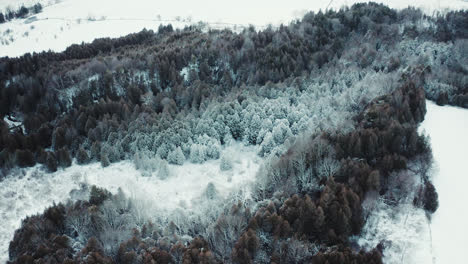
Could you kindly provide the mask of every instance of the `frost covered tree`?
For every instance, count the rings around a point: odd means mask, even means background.
[[[307,191],[309,192],[319,187],[319,182],[318,178],[314,175],[312,170],[310,169],[308,169],[296,176],[300,187],[302,191]]]
[[[272,121],[268,118],[267,118],[262,121],[261,128],[258,134],[256,141],[257,144],[259,144],[263,142],[265,137],[268,132],[271,132],[272,128],[273,130],[273,125]]]
[[[206,134],[201,137],[198,138],[198,143],[203,145],[204,147],[205,145],[206,160],[211,159],[218,159],[220,155],[220,145],[218,139],[208,137]]]
[[[234,139],[241,139],[243,134],[244,129],[241,125],[241,120],[239,114],[236,112],[234,112],[234,114],[226,116],[226,124],[230,129],[231,132]]]
[[[220,170],[223,171],[227,171],[232,169],[233,168],[232,159],[226,155],[222,155],[220,162]]]
[[[212,200],[216,198],[218,194],[218,190],[217,192],[216,188],[212,182],[209,182],[207,186],[205,191],[205,195],[207,199]]]
[[[229,127],[226,126],[225,129],[224,134],[222,139],[224,143],[224,145],[228,146],[232,145],[233,141],[234,143],[234,137],[233,139],[232,134],[229,128]]]
[[[157,150],[156,154],[162,159],[166,159],[167,158],[169,153],[171,150],[171,149],[169,145],[170,144],[165,143],[161,144]]]
[[[202,145],[198,144],[193,144],[190,149],[190,161],[193,163],[203,163],[206,159],[206,147]]]
[[[297,150],[297,157],[293,160],[293,164],[295,171],[297,179],[297,183],[299,190],[306,191],[311,191],[319,187],[319,179],[314,174],[312,169],[308,167],[307,154],[305,150]],[[301,138],[299,142],[304,147],[308,142],[302,138]]]
[[[163,160],[162,159],[159,163],[158,176],[161,180],[165,180],[166,179],[170,176],[170,172],[169,167],[167,161]]]
[[[109,160],[110,163],[113,163],[119,161],[121,158],[121,156],[120,156],[123,151],[120,144],[120,143],[117,143],[117,142],[112,145],[108,143],[103,143],[101,146],[101,155],[106,155]]]
[[[204,119],[202,118],[198,123],[195,129],[195,134],[202,135],[206,135],[214,138],[219,139],[220,137],[214,126],[213,120],[211,119]]]
[[[249,124],[246,132],[246,136],[247,140],[249,143],[254,145],[257,144],[257,140],[260,130],[262,127],[262,122],[258,114],[254,114]]]
[[[272,152],[276,145],[272,133],[268,132],[267,132],[260,147],[259,155],[262,156],[266,156]]]
[[[317,168],[318,177],[322,179],[323,178],[328,178],[332,176],[337,172],[340,167],[340,163],[335,159],[329,156],[327,156],[319,161]]]
[[[181,147],[178,147],[172,151],[168,154],[167,161],[171,164],[179,165],[183,165],[185,160],[185,157]]]
[[[297,134],[296,135],[307,130],[310,126],[309,122],[311,121],[306,117],[301,117],[296,123],[295,121],[291,127],[291,132],[292,130],[293,134]]]
[[[90,151],[91,155],[91,159],[93,159],[99,161],[100,159],[101,145],[98,141],[94,141],[91,147]]]
[[[275,121],[275,125],[272,132],[272,136],[277,146],[278,145],[283,144],[287,138],[291,137],[292,135],[291,129],[289,127],[289,121],[286,119],[280,119]]]
[[[110,163],[107,152],[102,152],[101,150],[100,159],[100,160],[102,167],[106,167],[110,165]]]

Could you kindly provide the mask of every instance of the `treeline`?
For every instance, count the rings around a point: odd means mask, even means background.
[[[465,10],[457,11],[451,11],[445,14],[434,17],[429,17],[423,14],[421,10],[412,7],[398,11],[391,9],[384,5],[370,2],[365,4],[361,3],[336,11],[330,10],[325,13],[320,12],[316,14],[312,12],[306,15],[303,19],[288,26],[281,26],[281,31],[287,30],[279,38],[275,37],[275,42],[284,40],[285,33],[290,38],[298,29],[303,37],[299,39],[290,39],[291,43],[285,45],[277,43],[282,49],[275,48],[277,54],[291,52],[291,44],[294,49],[305,42],[312,45],[309,49],[314,53],[321,50],[327,53],[315,54],[314,60],[321,65],[342,48],[343,42],[350,32],[367,33],[368,30],[376,31],[377,35],[384,38],[383,33],[394,33],[385,31],[390,29],[384,25],[404,24],[404,36],[413,38],[417,36],[421,36],[428,40],[446,42],[453,42],[459,39],[466,39],[468,35],[465,25],[467,21],[467,15]],[[157,33],[151,31],[143,30],[142,32],[114,39],[106,38],[98,39],[88,44],[75,44],[71,46],[64,52],[58,53],[47,51],[32,54],[28,53],[18,58],[1,58],[2,72],[1,79],[21,74],[31,75],[42,68],[64,60],[87,59],[92,58],[99,54],[104,56],[116,51],[120,47],[145,43],[153,45],[161,42],[160,36],[168,34],[175,36],[169,38],[170,42],[179,42],[189,32],[201,33],[201,29],[194,26],[187,27],[183,30],[174,31],[171,25],[165,26],[161,25]],[[272,51],[272,46],[267,47],[273,40],[273,35],[277,35],[273,29],[268,28],[257,33],[253,27],[245,30],[241,34],[234,34],[228,30],[223,30],[222,33],[231,33],[220,38],[226,40],[231,39],[231,44],[224,51],[229,51],[233,44],[238,49],[243,46],[246,34],[252,34],[256,35],[248,45],[252,44],[257,48],[266,48],[259,54],[263,55],[268,51]],[[415,23],[421,20],[425,20],[432,24],[430,28],[418,28]],[[308,50],[303,49],[288,55],[294,59]],[[211,40],[220,35],[219,31],[213,30],[207,35],[212,35]],[[305,61],[298,66],[307,67],[309,56],[301,57]],[[319,48],[328,44],[331,52]],[[276,63],[287,61],[289,58],[278,58]],[[258,60],[259,55],[255,55],[251,60]],[[273,63],[272,58],[262,63]],[[192,56],[188,58],[178,59],[187,62]],[[178,62],[171,58],[170,62]],[[296,70],[300,72],[304,69],[300,68]],[[235,38],[228,36],[235,35]]]
[[[43,7],[40,3],[36,3],[36,4],[30,7],[26,7],[23,5],[20,7],[15,11],[9,8],[4,12],[6,13],[0,12],[0,24],[11,20],[17,18],[24,18],[31,14],[37,14],[41,12]]]

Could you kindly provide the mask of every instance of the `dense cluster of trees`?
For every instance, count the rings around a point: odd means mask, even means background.
[[[466,56],[462,55],[466,52],[466,38],[462,39],[457,39],[440,49],[431,65],[432,71],[430,78],[428,78],[425,88],[428,98],[440,105],[448,104],[468,108],[468,72]]]
[[[466,67],[461,56],[448,57],[449,52],[463,50],[465,29],[462,25],[466,12],[452,12],[443,17],[431,18],[412,8],[396,11],[380,4],[368,3],[332,11],[306,14],[303,19],[274,30],[270,28],[260,31],[249,28],[238,34],[227,30],[202,32],[197,26],[175,31],[171,26],[161,26],[157,33],[146,30],[117,39],[99,39],[89,44],[74,45],[61,53],[47,52],[0,60],[0,164],[3,176],[12,168],[33,166],[37,161],[51,171],[70,166],[74,158],[79,165],[99,161],[103,167],[123,159],[133,159],[136,168],[146,175],[155,175],[162,179],[169,177],[168,164],[201,163],[211,159],[221,159],[220,170],[230,170],[233,163],[222,147],[233,140],[258,147],[258,154],[267,161],[258,174],[254,192],[255,206],[235,201],[204,220],[191,218],[165,223],[148,223],[133,200],[120,193],[113,195],[96,187],[88,189],[90,200],[50,207],[44,214],[26,219],[10,245],[10,258],[13,263],[36,261],[67,263],[150,263],[154,262],[213,263],[225,262],[244,263],[382,263],[382,248],[367,252],[355,252],[349,242],[350,236],[358,235],[363,226],[367,209],[363,204],[370,194],[396,202],[402,197],[414,195],[414,204],[430,212],[437,210],[437,194],[426,173],[431,161],[430,149],[425,138],[417,134],[417,126],[425,116],[425,96],[440,98],[441,102],[463,105],[466,86]],[[407,177],[421,177],[421,184],[413,186],[397,177],[408,170],[409,163],[418,163],[420,170]],[[208,200],[218,200],[216,187],[209,183],[205,195]],[[450,34],[446,39],[439,39],[437,33],[446,25]],[[409,51],[430,50],[431,54],[424,58]],[[419,20],[428,20],[434,27],[420,27]]]
[[[23,5],[20,7],[15,11],[8,7],[6,11],[5,9],[5,13],[1,12],[0,13],[0,24],[16,18],[24,18],[30,14],[37,14],[41,12],[42,10],[42,5],[39,3],[37,3],[30,7],[26,7]]]

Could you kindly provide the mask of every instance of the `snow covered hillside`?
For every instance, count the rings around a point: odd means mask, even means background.
[[[202,21],[209,23],[210,28],[228,28],[239,29],[251,24],[260,29],[265,28],[268,24],[279,25],[301,17],[308,11],[316,11],[331,8],[335,9],[362,1],[350,0],[332,0],[310,1],[300,0],[291,2],[285,1],[253,1],[243,0],[223,3],[213,0],[195,1],[179,0],[168,2],[145,0],[125,1],[103,0],[98,1],[90,0],[65,0],[63,1],[40,1],[45,7],[41,13],[24,19],[17,19],[0,25],[0,56],[19,56],[27,52],[54,51],[62,51],[71,44],[78,44],[82,42],[90,42],[96,38],[111,37],[118,37],[139,31],[143,28],[157,30],[160,24],[166,24],[171,23],[174,27],[179,28]],[[410,4],[415,7],[421,7],[426,13],[431,14],[436,10],[468,8],[468,2],[460,0],[450,0],[446,1],[432,0],[419,0],[410,2],[402,0],[391,0],[387,1],[373,1],[385,4],[392,8],[405,8]],[[4,9],[9,6],[15,7],[24,2],[28,4],[34,2],[21,0],[5,0],[0,2],[0,10]],[[269,15],[258,15],[267,13]]]
[[[384,201],[378,201],[373,212],[369,218],[363,232],[363,236],[358,242],[363,246],[370,249],[383,241],[384,251],[384,260],[386,264],[407,263],[414,264],[435,263],[439,264],[448,263],[465,263],[466,259],[464,255],[465,247],[468,243],[468,231],[466,227],[468,220],[468,213],[466,209],[466,192],[463,187],[467,180],[466,165],[466,151],[468,147],[468,141],[465,137],[468,133],[468,110],[450,106],[439,106],[427,100],[427,113],[424,121],[419,128],[420,132],[427,134],[430,138],[434,159],[434,166],[432,174],[432,179],[439,196],[439,208],[429,220],[424,210],[414,207],[411,200],[396,207],[386,205]]]

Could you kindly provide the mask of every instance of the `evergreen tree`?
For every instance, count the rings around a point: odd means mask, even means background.
[[[170,172],[169,167],[167,161],[163,160],[161,160],[159,164],[158,174],[158,178],[162,179],[160,180],[164,180],[166,179],[170,176]]]
[[[221,158],[220,163],[220,167],[221,171],[227,171],[232,169],[233,167],[232,161],[231,158],[226,155],[223,155]]]
[[[15,153],[16,159],[18,166],[23,167],[29,167],[34,166],[35,162],[34,157],[30,150],[23,150],[17,149]]]
[[[37,14],[41,12],[42,10],[42,5],[39,3],[38,3],[34,5],[33,8],[33,13]]]
[[[89,162],[89,157],[86,151],[81,147],[78,150],[76,157],[77,161],[77,163],[81,165]]]
[[[190,161],[193,163],[203,163],[206,159],[206,147],[202,145],[197,144],[193,144],[190,149]]]
[[[106,148],[102,148],[100,154],[100,160],[102,167],[106,167],[110,165],[109,154],[110,153],[108,153]]]
[[[425,185],[424,190],[423,198],[424,200],[424,209],[431,213],[434,213],[438,208],[439,204],[438,199],[438,195],[435,188],[432,183],[428,181]]]
[[[206,198],[209,198],[207,199],[212,200],[216,198],[218,193],[218,192],[215,187],[213,183],[211,182],[209,182],[206,188],[205,193]]]
[[[67,149],[65,148],[61,148],[61,149],[57,151],[56,155],[58,158],[58,165],[63,168],[65,168],[71,166],[72,162],[70,155]]]
[[[167,159],[170,164],[181,165],[183,165],[185,160],[185,157],[181,148],[182,147],[177,147],[177,148],[170,152],[168,155]]]
[[[21,6],[16,15],[19,18],[23,18],[27,16],[29,12],[28,7],[27,9],[24,5],[22,6]]]
[[[46,165],[49,171],[52,172],[58,171],[57,170],[58,164],[57,160],[55,156],[52,152],[48,152],[47,158],[46,161]]]

